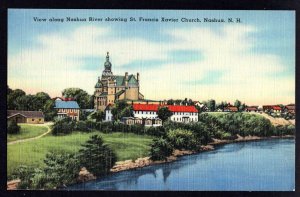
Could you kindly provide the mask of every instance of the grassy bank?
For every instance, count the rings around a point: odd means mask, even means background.
[[[36,125],[38,126],[33,125],[23,124],[17,124],[21,127],[20,132],[21,133],[15,134],[7,134],[7,142],[10,142],[18,140],[31,138],[34,137],[41,135],[47,131],[49,129],[45,126],[44,126]]]
[[[42,138],[33,141],[10,145],[7,146],[7,169],[8,177],[12,173],[14,169],[21,165],[26,165],[32,167],[38,167],[43,165],[43,161],[47,152],[51,150],[63,150],[72,152],[76,153],[80,149],[80,145],[87,141],[90,136],[94,134],[100,134],[103,138],[106,143],[116,152],[118,161],[121,161],[130,159],[134,159],[147,156],[150,148],[149,145],[152,141],[152,137],[145,135],[138,135],[130,133],[122,133],[118,132],[107,134],[102,133],[98,132],[84,133],[80,132],[75,132],[71,134],[64,136],[56,136],[48,135]]]

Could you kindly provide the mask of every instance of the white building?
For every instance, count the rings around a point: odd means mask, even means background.
[[[105,121],[112,121],[113,120],[113,116],[111,110],[111,105],[109,104],[105,109],[104,113],[105,111]]]
[[[174,114],[169,118],[173,121],[178,122],[197,122],[198,120],[198,110],[194,107],[196,106],[188,106],[180,105],[182,106],[176,105],[163,105],[161,106],[165,106]],[[155,104],[133,104],[133,111],[134,117],[153,119],[158,118],[157,113],[158,109],[161,105]]]

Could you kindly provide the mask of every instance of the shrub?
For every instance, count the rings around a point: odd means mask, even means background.
[[[17,168],[16,168],[9,179],[20,179],[21,181],[19,185],[18,184],[18,189],[27,189],[31,188],[31,182],[30,177],[32,177],[34,171],[33,168],[29,167],[25,165],[22,165]]]
[[[76,130],[85,132],[90,130],[88,127],[86,122],[84,121],[80,121],[76,122]]]
[[[159,138],[157,138],[153,139],[153,141],[151,145],[150,154],[150,159],[155,161],[156,160],[164,160],[169,156],[172,154],[173,150],[173,146],[165,139],[161,137]]]
[[[115,163],[117,158],[116,159],[116,154],[107,145],[103,143],[103,140],[101,136],[97,135],[92,135],[86,143],[82,145],[82,149],[79,150],[79,154],[78,157],[81,167],[86,167],[88,171],[92,173],[97,176],[102,175],[108,174],[109,173],[111,168]]]
[[[71,118],[67,117],[66,118],[58,119],[56,120],[52,126],[52,131],[53,135],[68,134],[75,130],[76,126],[76,125],[75,121],[71,120]]]
[[[8,121],[7,124],[7,133],[10,134],[16,134],[20,133],[20,125],[19,127],[15,121]]]
[[[185,149],[192,150],[196,149],[198,143],[197,142],[196,137],[193,132],[189,130],[180,129],[176,129],[174,130],[170,130],[167,134],[167,140],[172,144],[174,148],[179,149]]]

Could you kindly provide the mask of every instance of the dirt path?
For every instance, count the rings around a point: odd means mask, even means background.
[[[53,123],[51,122],[47,122],[49,123],[39,124],[29,124],[27,125],[41,126],[45,126],[49,129],[46,132],[38,136],[30,138],[18,140],[16,141],[8,142],[7,145],[9,145],[19,143],[30,141],[38,139],[46,135],[51,132],[51,128],[50,127]]]

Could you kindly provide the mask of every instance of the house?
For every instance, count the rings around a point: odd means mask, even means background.
[[[79,121],[80,108],[77,102],[72,99],[66,99],[64,100],[60,99],[56,99],[55,102],[55,106],[54,108],[58,110],[58,112],[57,114],[59,118],[68,117],[70,117],[72,120]]]
[[[224,112],[238,112],[238,108],[234,106],[226,106],[228,107],[224,107]]]
[[[127,125],[134,125],[135,124],[134,119],[134,117],[124,117],[121,119],[121,123],[122,122]]]
[[[110,104],[105,108],[104,113],[105,111],[105,121],[112,121],[113,120],[113,116],[111,111],[112,107],[112,105]]]
[[[258,106],[248,106],[250,107],[246,107],[244,111],[247,112],[258,112]]]
[[[39,124],[43,124],[44,122],[44,115],[42,111],[27,111],[11,110],[7,110],[7,120],[11,121],[15,121],[17,123],[24,123]]]
[[[295,104],[288,104],[290,105],[286,105],[283,110],[285,113],[295,114]]]

